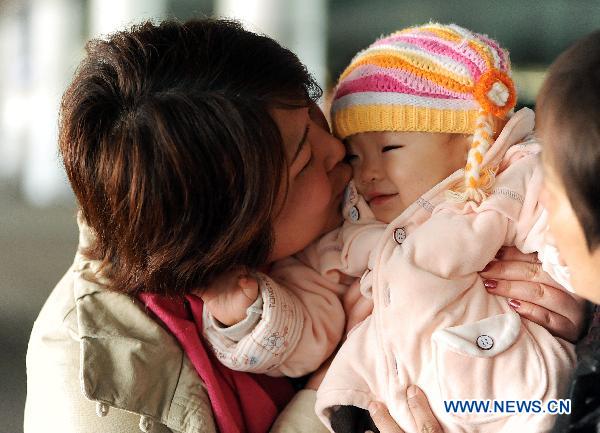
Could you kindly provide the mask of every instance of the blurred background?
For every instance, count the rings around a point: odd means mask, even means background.
[[[452,22],[491,36],[510,51],[521,105],[532,106],[547,67],[558,54],[578,38],[600,27],[600,0],[542,0],[538,1],[404,0],[0,0],[0,433],[21,433],[26,384],[25,356],[28,337],[34,320],[45,299],[72,260],[76,246],[75,204],[61,167],[56,148],[57,113],[60,97],[83,54],[86,40],[109,33],[145,19],[187,18],[218,15],[239,18],[250,29],[270,35],[298,54],[325,90],[330,89],[338,75],[355,53],[382,35],[404,27],[429,21]]]

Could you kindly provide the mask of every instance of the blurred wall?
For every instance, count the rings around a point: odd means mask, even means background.
[[[272,37],[297,54],[322,87],[327,86],[327,67],[326,48],[328,17],[328,0],[217,0],[215,6],[215,15],[232,18],[240,20],[248,28],[259,33],[264,33]]]

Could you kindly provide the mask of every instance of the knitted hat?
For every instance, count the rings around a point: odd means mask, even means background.
[[[358,53],[340,77],[332,104],[332,119],[334,134],[343,139],[356,133],[382,131],[413,131],[474,134],[465,169],[465,182],[455,198],[480,202],[487,195],[494,178],[494,170],[481,171],[483,156],[493,142],[493,115],[502,119],[515,106],[516,94],[510,74],[510,64],[508,53],[487,36],[471,32],[459,26],[432,23],[406,29],[380,39],[364,50]]]

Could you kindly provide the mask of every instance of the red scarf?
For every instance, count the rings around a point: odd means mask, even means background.
[[[201,299],[193,295],[187,295],[183,298],[174,299],[154,294],[140,294],[139,298],[165,325],[176,338],[189,358],[206,387],[216,422],[220,433],[264,433],[268,431],[278,414],[291,399],[295,391],[287,378],[275,378],[267,376],[234,371],[221,364],[215,357],[211,351],[206,349],[202,336],[202,315],[203,303]]]

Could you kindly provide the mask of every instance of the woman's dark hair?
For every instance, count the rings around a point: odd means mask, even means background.
[[[562,141],[554,140],[543,145],[551,145],[552,162],[563,183],[570,202],[583,228],[589,250],[593,252],[600,244],[600,31],[596,31],[580,40],[560,55],[552,65],[539,96],[536,108],[539,124],[552,124],[552,129],[557,132]]]
[[[258,267],[265,264],[273,244],[272,222],[277,210],[274,205],[287,176],[285,155],[281,135],[269,112],[271,108],[305,106],[320,96],[320,89],[294,54],[271,39],[245,30],[237,22],[205,19],[182,23],[169,21],[156,25],[148,22],[112,35],[105,40],[92,40],[87,45],[87,53],[62,99],[59,146],[66,172],[76,196],[84,219],[95,233],[96,241],[85,253],[90,257],[101,260],[112,281],[111,289],[128,293],[143,291],[174,295],[185,293],[208,283],[216,276],[236,266]]]

